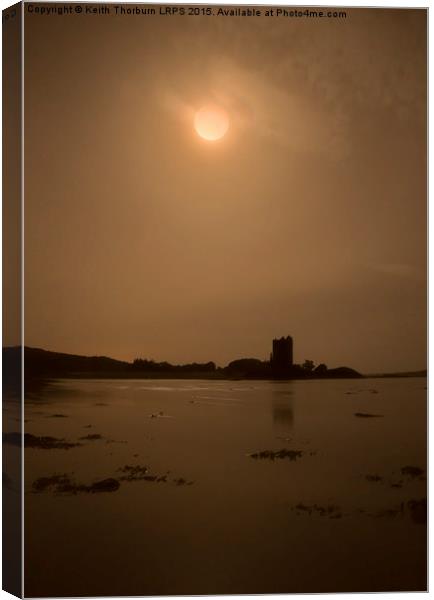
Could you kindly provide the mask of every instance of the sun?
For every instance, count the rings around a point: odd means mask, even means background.
[[[213,105],[208,105],[203,107],[195,113],[194,120],[194,128],[200,137],[208,141],[215,141],[224,137],[228,130],[229,126],[229,119],[227,113],[220,107]]]

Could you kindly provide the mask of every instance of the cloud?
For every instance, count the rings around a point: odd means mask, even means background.
[[[295,90],[287,90],[272,81],[271,77],[266,73],[241,67],[233,61],[225,58],[219,58],[212,61],[207,69],[208,79],[201,89],[189,87],[187,84],[174,86],[165,85],[159,89],[165,107],[183,120],[192,119],[195,112],[201,106],[201,102],[213,102],[225,108],[229,114],[232,128],[241,133],[247,132],[260,138],[268,139],[288,149],[303,153],[324,153],[330,156],[339,156],[346,152],[346,120],[344,115],[334,110],[328,110],[324,103],[319,101],[315,102]]]

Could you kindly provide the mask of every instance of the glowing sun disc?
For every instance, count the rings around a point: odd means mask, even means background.
[[[221,108],[214,106],[205,106],[195,113],[194,122],[194,127],[199,136],[208,141],[214,141],[222,138],[226,133],[229,127],[229,121],[227,113]]]

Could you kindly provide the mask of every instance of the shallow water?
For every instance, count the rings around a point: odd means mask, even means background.
[[[426,590],[426,527],[423,512],[408,502],[426,498],[425,473],[400,471],[408,466],[426,470],[426,378],[279,382],[172,380],[57,380],[26,395],[26,433],[62,438],[82,445],[68,449],[25,449],[25,596],[45,596],[261,593]],[[70,481],[89,487],[76,493],[56,493],[56,485],[35,492],[31,486],[38,478],[66,474]],[[122,481],[124,465],[148,467],[148,475],[166,480]],[[121,481],[118,490],[90,494],[91,483],[109,478]],[[301,451],[284,456],[257,453],[282,450]],[[90,434],[99,434],[102,439],[79,439]]]

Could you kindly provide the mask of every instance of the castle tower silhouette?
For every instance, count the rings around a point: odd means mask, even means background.
[[[287,370],[293,366],[293,341],[292,337],[289,336],[278,339],[273,339],[272,353],[270,357],[270,361],[272,368],[276,371],[283,371]]]

